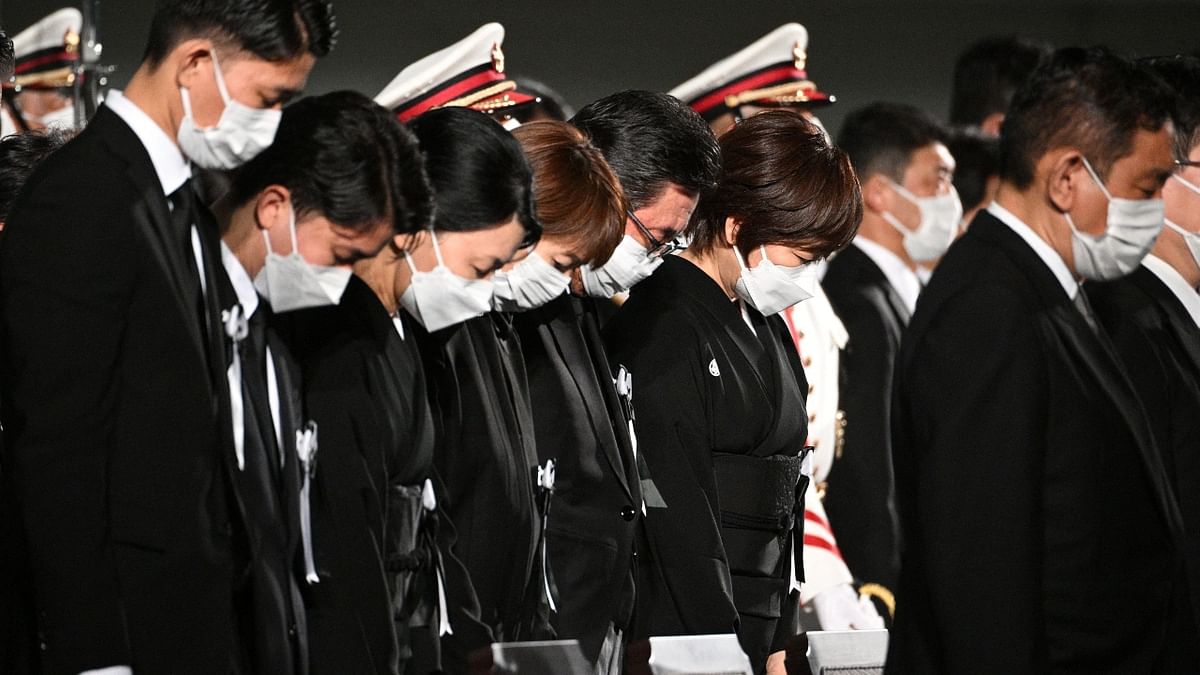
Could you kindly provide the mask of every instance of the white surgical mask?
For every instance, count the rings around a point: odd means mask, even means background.
[[[651,275],[662,262],[662,258],[646,256],[648,249],[631,236],[626,234],[608,261],[597,270],[585,265],[580,268],[580,275],[586,295],[599,298],[609,298],[617,294],[628,290],[642,280]]]
[[[792,267],[777,265],[767,257],[765,246],[760,248],[762,259],[752,268],[747,267],[740,251],[735,244],[733,252],[742,271],[735,285],[735,293],[744,301],[765,316],[770,316],[815,296],[818,279],[818,265],[806,264]]]
[[[1072,233],[1072,246],[1076,273],[1087,279],[1101,281],[1120,278],[1133,271],[1151,250],[1165,223],[1163,199],[1133,200],[1113,197],[1085,158],[1082,164],[1108,200],[1106,232],[1098,237],[1081,232],[1076,228],[1070,213],[1063,213]]]
[[[530,310],[542,306],[566,292],[571,279],[545,260],[534,251],[525,259],[508,271],[500,270],[494,274],[494,291],[491,306],[497,311],[509,312]]]
[[[1200,233],[1188,231],[1179,225],[1168,219],[1166,219],[1164,224],[1177,233],[1182,236],[1197,266],[1200,267]]]
[[[272,144],[282,117],[282,110],[252,108],[235,101],[228,92],[214,51],[212,57],[214,75],[219,93],[224,103],[224,109],[216,125],[208,128],[197,128],[193,115],[189,94],[186,88],[180,87],[180,93],[184,110],[184,117],[177,133],[177,140],[184,154],[191,162],[205,169],[227,170],[235,168],[247,162]]]
[[[951,187],[948,193],[927,197],[918,197],[894,181],[890,181],[893,188],[901,197],[918,207],[920,214],[920,222],[916,230],[910,230],[889,211],[881,214],[884,220],[903,235],[903,245],[910,258],[916,263],[926,263],[938,260],[947,250],[953,241],[963,215],[963,207],[955,189]]]
[[[76,128],[75,111],[73,104],[67,104],[62,108],[42,115],[38,121],[48,129],[57,128],[70,130]]]
[[[272,252],[268,231],[262,231],[268,252],[263,267],[253,281],[255,288],[270,304],[273,310],[280,313],[313,307],[334,305],[338,304],[352,275],[351,269],[313,265],[304,260],[298,250],[294,209],[289,204],[289,228],[293,251],[287,255]]]
[[[471,280],[456,275],[444,264],[436,234],[431,228],[430,233],[437,264],[433,270],[426,272],[418,271],[406,251],[405,259],[412,273],[410,284],[401,296],[401,303],[411,316],[422,324],[428,332],[432,332],[461,323],[489,312],[492,306],[493,284],[490,280]]]

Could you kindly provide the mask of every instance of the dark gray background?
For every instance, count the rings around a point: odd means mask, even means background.
[[[560,90],[575,107],[622,88],[669,89],[786,21],[798,21],[810,29],[809,74],[822,89],[836,94],[841,102],[821,115],[835,134],[842,116],[852,108],[880,98],[919,104],[942,118],[946,115],[953,60],[962,47],[985,35],[1017,33],[1047,39],[1057,45],[1105,43],[1137,56],[1200,50],[1200,0],[1044,0],[1036,1],[958,0],[598,0],[576,1],[525,0],[465,1],[335,0],[341,31],[336,51],[317,65],[310,80],[310,93],[350,87],[374,96],[404,65],[463,37],[487,21],[501,21],[507,28],[505,47],[509,73],[533,76]],[[107,60],[120,67],[115,83],[124,83],[140,58],[153,0],[103,0],[102,35]],[[0,23],[12,34],[67,2],[57,0],[0,0]]]

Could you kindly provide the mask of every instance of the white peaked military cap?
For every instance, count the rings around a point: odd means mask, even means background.
[[[57,88],[73,85],[75,76],[74,68],[79,59],[80,33],[82,26],[82,16],[80,10],[73,8],[63,8],[52,13],[13,37],[14,53],[13,80],[5,83],[5,87],[28,88]]]
[[[488,113],[511,113],[516,107],[536,104],[537,97],[518,91],[516,83],[505,76],[505,61],[502,49],[505,31],[501,24],[492,22],[482,26],[464,39],[408,65],[374,98],[377,103],[393,111],[401,121],[408,121],[429,110],[442,107],[468,107]]]
[[[832,104],[836,97],[818,90],[807,74],[808,33],[804,26],[797,23],[789,23],[779,27],[740,51],[723,59],[669,92],[711,121],[744,105],[768,107],[792,106],[811,107]]]

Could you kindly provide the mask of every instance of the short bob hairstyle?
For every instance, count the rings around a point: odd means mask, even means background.
[[[744,255],[763,245],[779,245],[803,249],[819,260],[848,245],[857,231],[863,210],[860,187],[847,154],[829,144],[821,130],[793,110],[768,110],[739,123],[719,139],[724,165],[717,185],[703,192],[687,232],[692,236],[691,250],[701,254],[732,245],[725,239],[725,220],[732,217],[738,225],[737,246]]]
[[[537,220],[543,229],[542,237],[564,240],[574,245],[580,261],[596,267],[607,261],[623,237],[628,206],[617,178],[598,149],[593,146],[582,132],[566,122],[550,121],[537,121],[518,127],[512,133],[522,147],[533,172],[533,182]]]

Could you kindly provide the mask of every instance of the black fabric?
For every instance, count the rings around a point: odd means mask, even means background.
[[[628,418],[621,406],[598,327],[594,301],[565,295],[537,309],[515,315],[515,322],[525,355],[539,461],[556,460],[556,485],[552,518],[547,523],[547,553],[559,592],[552,625],[560,639],[578,639],[586,657],[595,662],[612,625],[625,632],[634,604],[634,541],[641,514],[641,488],[628,429]]]
[[[183,276],[185,261],[173,237],[167,201],[145,148],[125,123],[103,106],[82,133],[35,170],[8,220],[0,250],[0,310],[3,320],[4,478],[17,506],[0,516],[24,524],[33,576],[2,582],[32,587],[45,649],[40,654],[42,673],[70,673],[117,664],[131,665],[136,673],[224,673],[235,668],[236,641],[232,581],[245,542],[230,485],[230,444],[223,371],[207,350],[221,348],[217,294],[207,297],[204,316],[198,317],[187,297],[195,290]],[[199,223],[210,281],[220,273],[214,230],[208,220]]]
[[[416,325],[413,330],[425,367],[437,434],[434,463],[449,492],[443,507],[458,530],[458,552],[469,573],[479,599],[482,619],[492,630],[496,641],[544,639],[552,635],[547,615],[548,607],[538,542],[542,521],[535,502],[535,483],[538,460],[521,345],[507,314],[492,313],[430,334]]]
[[[893,424],[897,495],[904,538],[902,574],[889,648],[889,673],[1156,672],[1172,622],[1171,597],[1185,591],[1179,547],[1180,519],[1144,410],[1102,334],[1093,333],[1053,273],[1018,234],[984,211],[945,256],[920,301],[897,362]]]
[[[753,490],[761,487],[718,484],[717,462],[727,455],[740,455],[748,462],[778,462],[781,469],[802,452],[808,432],[803,393],[808,388],[800,361],[783,320],[748,310],[755,331],[745,323],[738,307],[703,271],[682,258],[669,255],[651,277],[639,283],[603,333],[612,363],[627,366],[633,377],[638,451],[644,458],[667,507],[649,509],[644,521],[645,537],[639,549],[638,589],[632,640],[658,635],[727,633],[736,631],[757,673],[763,671],[768,654],[780,650],[796,628],[797,596],[788,592],[793,530],[746,528],[744,522],[722,523],[722,493]]]
[[[908,310],[879,267],[863,252],[853,244],[832,259],[822,283],[832,306],[848,332],[848,342],[841,356],[842,376],[840,402],[846,420],[842,453],[830,469],[824,503],[831,526],[837,533],[838,545],[851,572],[863,582],[876,582],[894,591],[899,571],[899,535],[895,501],[890,425],[890,403],[894,362],[900,346],[901,335],[910,318]]]
[[[1111,336],[1116,349],[1146,409],[1181,511],[1184,523],[1184,545],[1193,615],[1200,618],[1200,329],[1180,301],[1156,275],[1145,267],[1140,267],[1129,276],[1113,282],[1085,284],[1097,317]]]
[[[362,280],[352,278],[338,306],[303,310],[278,316],[282,329],[302,368],[308,414],[317,424],[320,443],[312,492],[312,524],[316,564],[320,582],[306,587],[312,673],[425,673],[441,667],[448,672],[465,672],[468,651],[491,643],[491,634],[478,620],[478,607],[470,580],[454,553],[455,530],[440,508],[446,494],[433,468],[434,432],[421,365],[411,340],[402,340],[380,300]],[[450,619],[455,635],[442,643],[437,636],[436,564],[445,570]],[[420,508],[421,488],[426,478],[432,479],[439,498],[438,511],[431,515]]]

